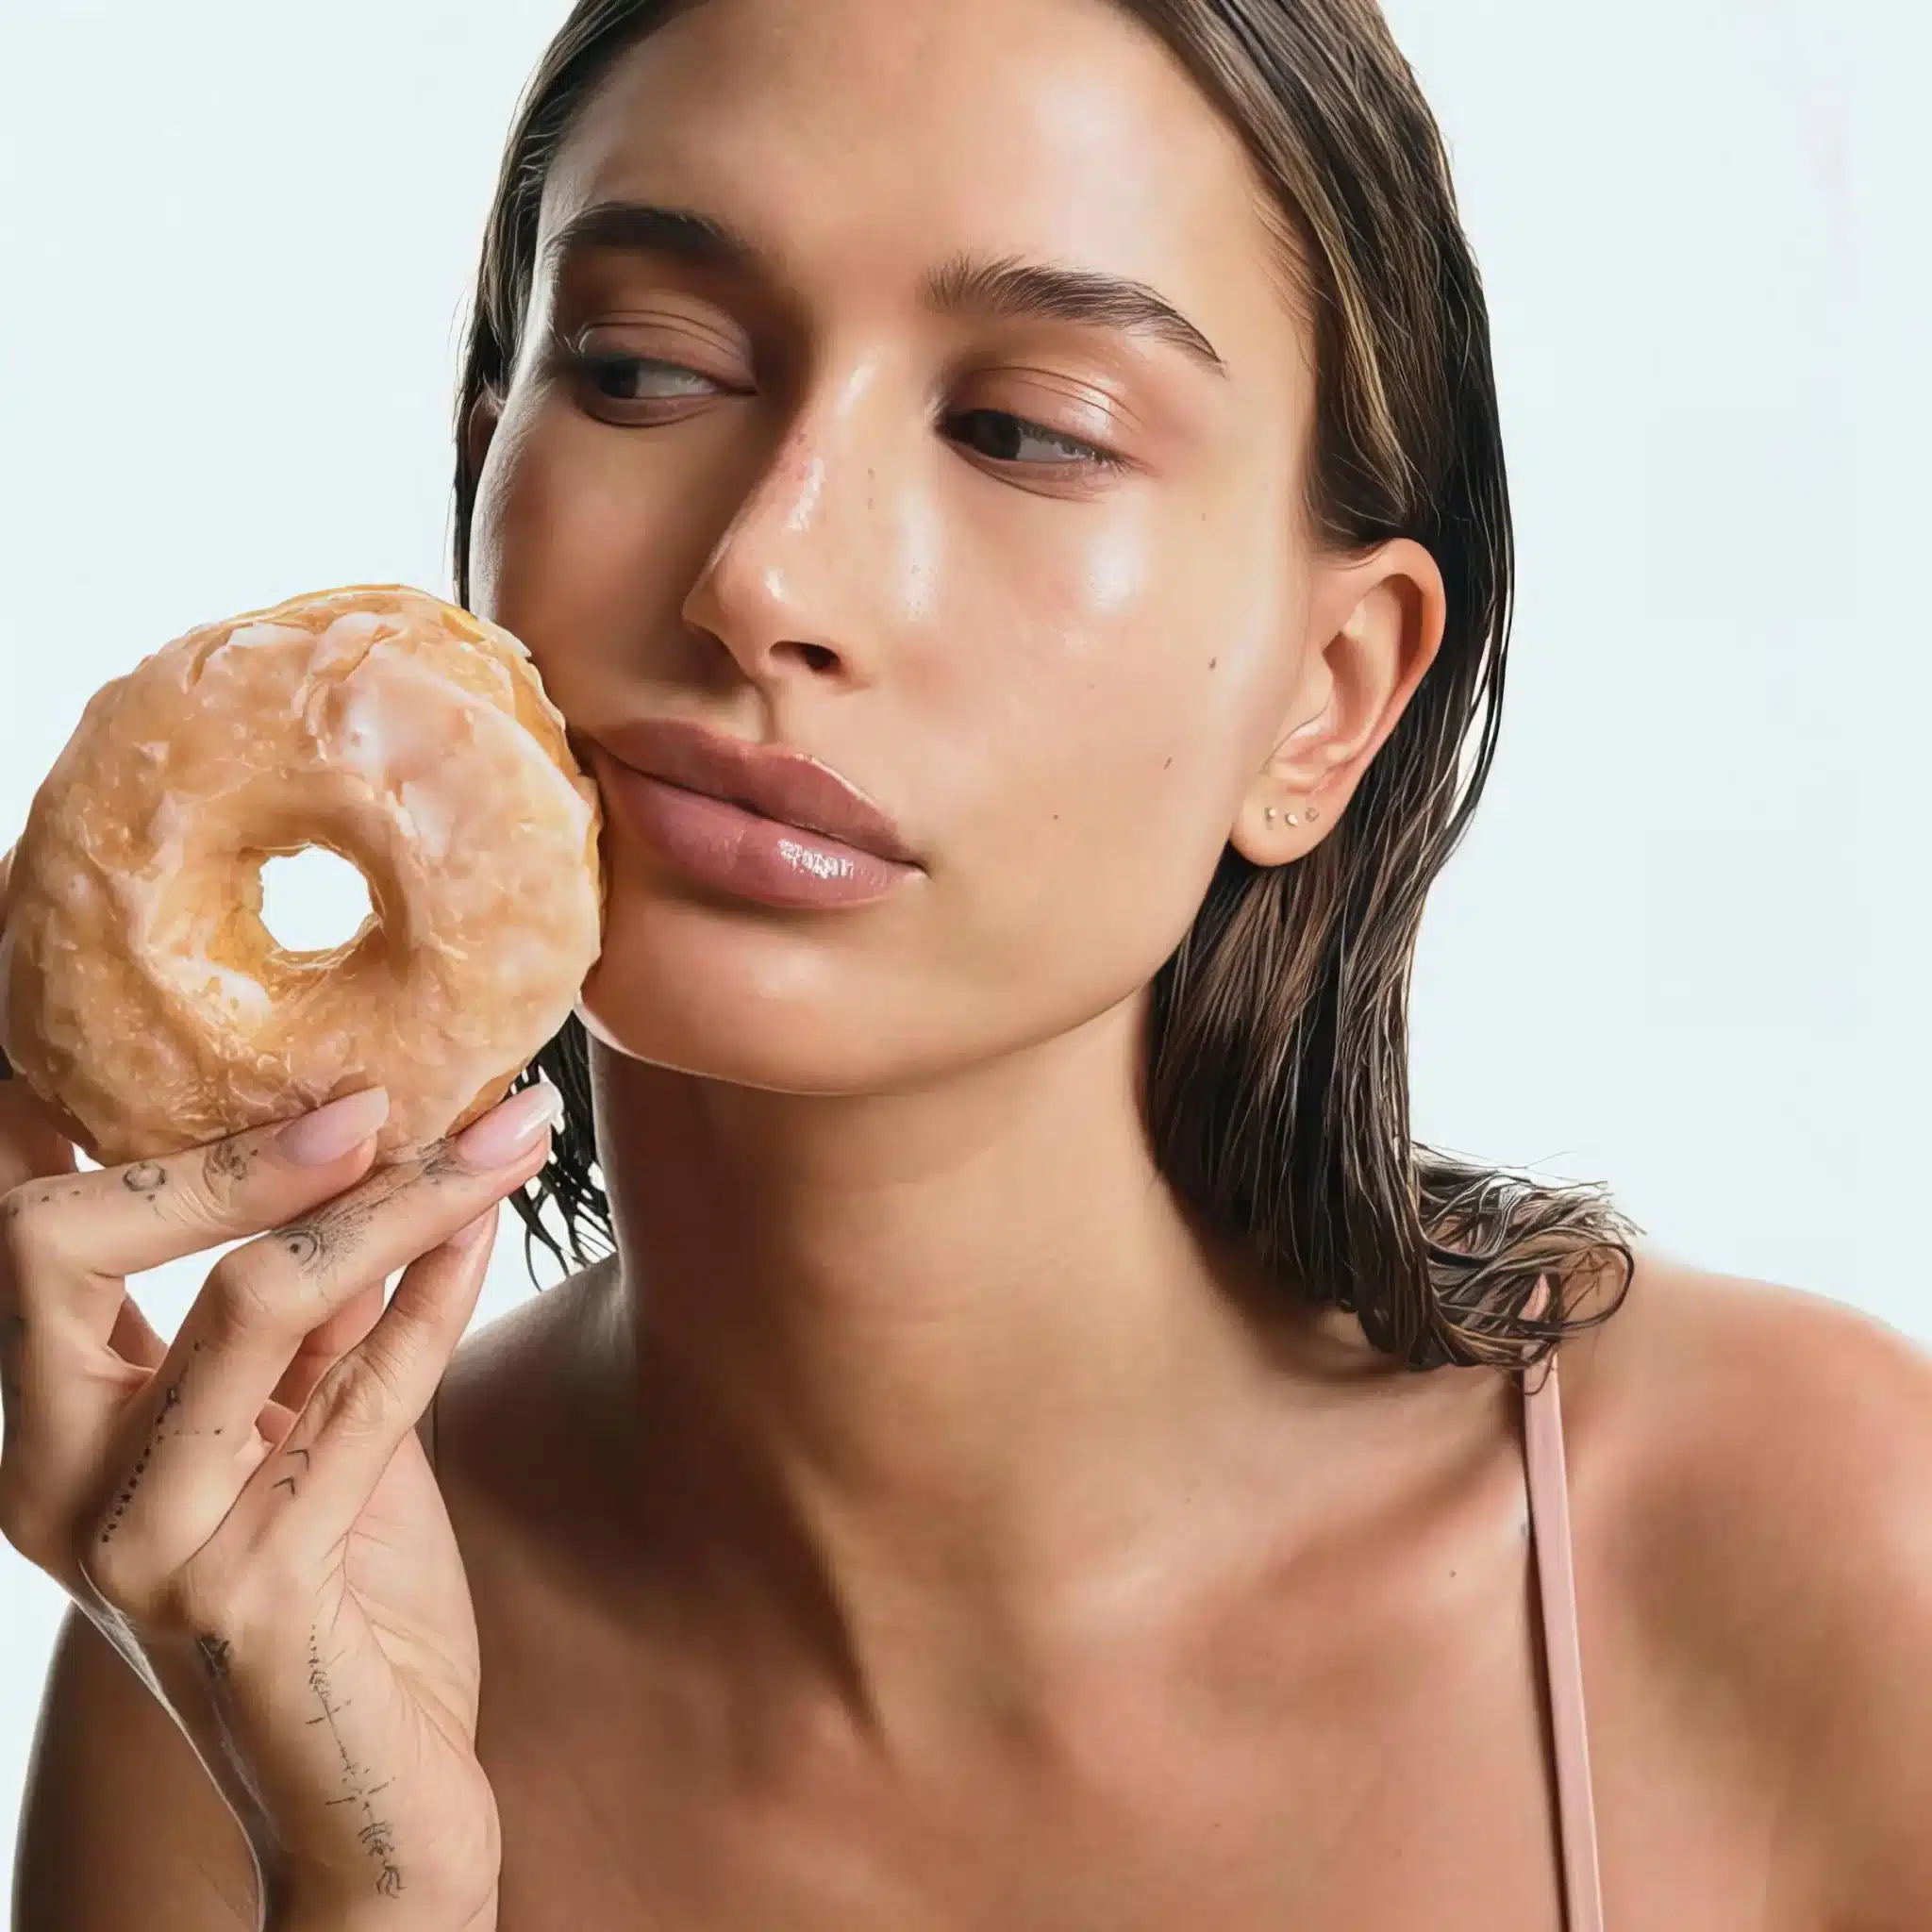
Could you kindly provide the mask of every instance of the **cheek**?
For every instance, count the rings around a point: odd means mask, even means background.
[[[528,645],[553,700],[568,714],[576,713],[582,694],[595,686],[601,660],[630,651],[650,629],[657,607],[644,601],[673,581],[679,563],[676,522],[649,501],[640,501],[637,467],[619,464],[609,437],[597,437],[560,413],[539,410],[507,414],[480,482],[473,530],[473,599],[479,614],[503,625]]]
[[[982,722],[970,738],[980,762],[980,830],[957,848],[990,924],[977,970],[996,975],[1068,975],[1103,998],[1122,995],[1158,968],[1192,919],[1227,838],[1257,734],[1253,724],[1264,683],[1274,676],[1287,583],[1269,557],[1286,556],[1283,541],[1257,550],[1255,516],[1239,510],[1231,520],[1151,503],[1132,517],[1094,512],[1091,528],[1029,558],[1027,568],[987,576],[975,650],[961,653],[950,710]]]
[[[984,612],[971,632],[995,648],[974,652],[954,697],[968,713],[991,706],[991,761],[1016,782],[1004,789],[1004,804],[1020,813],[1046,805],[1044,833],[1058,821],[1085,834],[1131,815],[1155,820],[1195,858],[1225,834],[1214,825],[1239,794],[1244,727],[1254,711],[1257,686],[1274,670],[1287,587],[1271,557],[1285,555],[1285,544],[1259,545],[1253,513],[1160,504],[1149,491],[1136,502],[1098,507],[1084,530],[1069,509],[1053,554],[985,577],[985,594],[1003,608]]]

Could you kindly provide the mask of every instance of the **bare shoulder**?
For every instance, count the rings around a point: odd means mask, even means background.
[[[1788,1841],[1778,1848],[1837,1926],[1884,1932],[1932,1924],[1932,1351],[1864,1312],[1806,1289],[1701,1271],[1655,1251],[1641,1250],[1624,1304],[1602,1329],[1565,1346],[1566,1407],[1574,1349],[1589,1422],[1617,1505],[1604,1514],[1607,1564],[1660,1674],[1659,1690],[1724,1749],[1761,1764]]]

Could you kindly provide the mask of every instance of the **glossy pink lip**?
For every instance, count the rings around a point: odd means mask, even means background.
[[[689,721],[668,718],[629,721],[596,731],[593,741],[620,762],[673,784],[747,807],[763,816],[806,830],[819,832],[863,852],[902,864],[917,866],[920,862],[886,812],[849,781],[819,760],[798,751],[740,740]]]

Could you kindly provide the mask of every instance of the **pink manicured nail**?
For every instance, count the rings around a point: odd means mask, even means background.
[[[288,1124],[275,1138],[275,1146],[283,1158],[295,1165],[321,1166],[338,1160],[374,1134],[389,1116],[389,1095],[379,1085],[338,1099]]]
[[[561,1123],[564,1106],[558,1090],[545,1081],[509,1096],[465,1129],[452,1142],[453,1150],[464,1164],[481,1172],[504,1166],[526,1152],[545,1128]]]

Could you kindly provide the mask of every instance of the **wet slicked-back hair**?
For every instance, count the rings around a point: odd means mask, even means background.
[[[1417,1371],[1451,1364],[1529,1367],[1561,1338],[1607,1320],[1629,1289],[1638,1228],[1595,1184],[1559,1185],[1420,1146],[1409,1128],[1407,996],[1424,897],[1466,828],[1493,760],[1514,579],[1513,537],[1485,302],[1437,124],[1374,0],[1111,0],[1164,41],[1239,133],[1271,195],[1286,277],[1315,337],[1317,408],[1303,467],[1306,526],[1324,550],[1346,556],[1404,536],[1427,548],[1445,580],[1447,623],[1436,658],[1327,836],[1296,862],[1258,868],[1227,846],[1195,921],[1153,983],[1146,1091],[1156,1159],[1177,1193],[1213,1224],[1246,1241],[1286,1294],[1356,1313],[1370,1342]],[[477,484],[464,432],[478,396],[508,391],[534,269],[540,202],[549,166],[575,116],[624,52],[697,0],[580,0],[545,52],[516,110],[487,225],[457,404],[454,566],[458,600],[470,601],[471,526]],[[548,1166],[513,1202],[533,1239],[581,1265],[612,1244],[608,1201],[596,1177],[587,1035],[573,1017],[533,1064],[560,1089],[568,1111]],[[1575,1320],[1582,1296],[1615,1276],[1617,1301]],[[1553,1292],[1538,1316],[1525,1308],[1543,1274]],[[561,1242],[543,1217],[546,1202],[561,1216]]]

